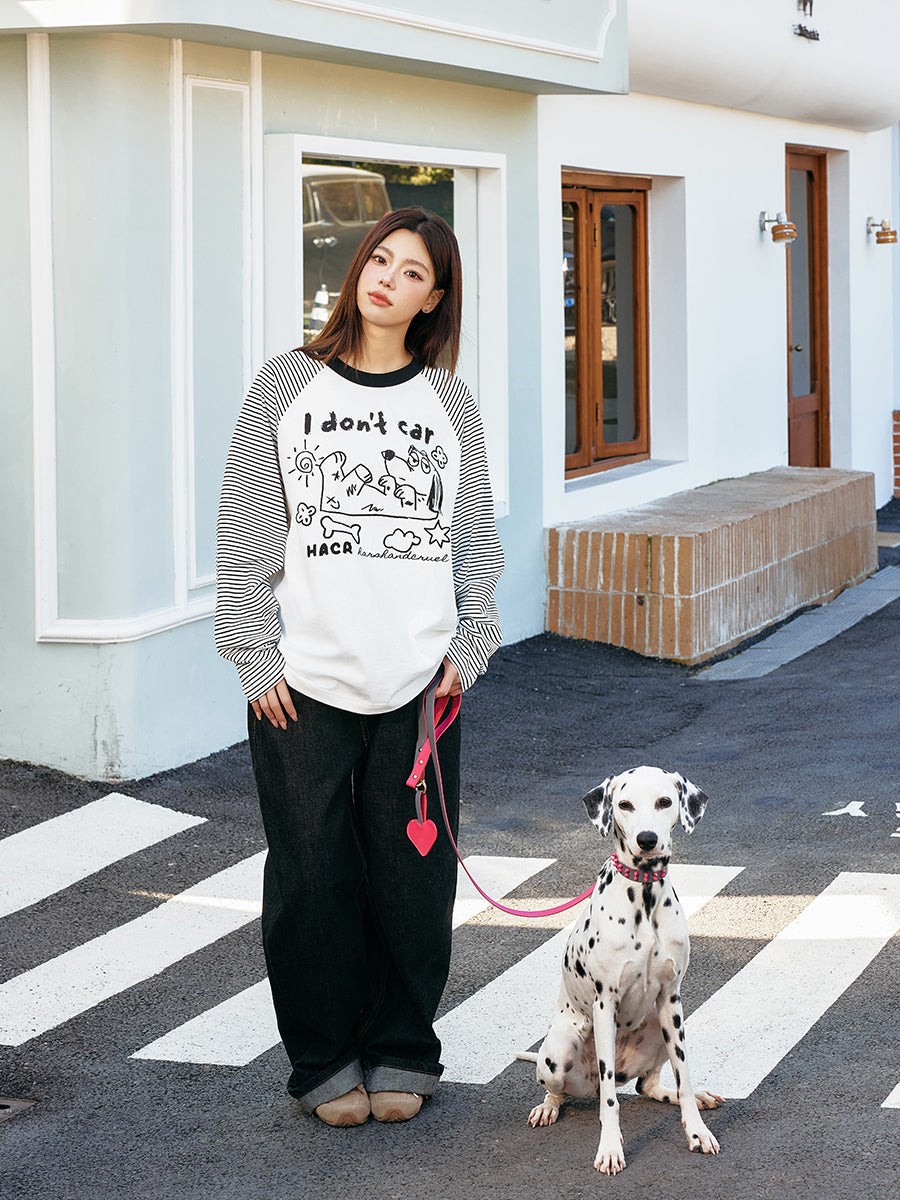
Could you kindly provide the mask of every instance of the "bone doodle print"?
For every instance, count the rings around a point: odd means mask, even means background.
[[[450,524],[445,515],[444,473],[448,465],[447,439],[419,420],[385,414],[381,409],[343,415],[335,411],[303,414],[303,442],[285,445],[283,466],[295,535],[306,533],[306,555],[310,558],[347,554],[386,558],[412,558],[422,561],[446,562],[449,554]]]

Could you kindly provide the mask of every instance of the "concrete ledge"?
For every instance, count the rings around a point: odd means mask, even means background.
[[[619,645],[644,654],[693,665],[721,653],[807,604],[825,602],[878,569],[873,475],[864,472],[808,468],[777,468],[736,479],[725,480],[641,506],[546,531],[548,591],[546,629],[563,635]]]

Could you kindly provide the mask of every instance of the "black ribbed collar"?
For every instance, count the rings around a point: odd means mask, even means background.
[[[384,373],[372,373],[361,371],[351,367],[339,359],[334,359],[327,364],[330,368],[347,380],[362,386],[379,388],[395,386],[404,383],[418,375],[424,368],[424,363],[414,357],[408,365],[395,371]]]

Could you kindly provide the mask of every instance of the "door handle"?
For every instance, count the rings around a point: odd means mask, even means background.
[[[802,352],[805,348],[801,345],[793,345],[789,347],[793,351],[798,352]]]

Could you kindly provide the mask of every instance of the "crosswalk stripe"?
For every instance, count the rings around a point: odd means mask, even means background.
[[[111,794],[0,840],[0,917],[5,917],[52,895],[125,857],[204,822],[205,818],[182,813],[116,793]]]
[[[170,899],[148,913],[13,978],[0,985],[0,1044],[19,1045],[158,973],[183,958],[248,923],[259,915],[264,851],[214,875]]]
[[[746,1098],[858,977],[900,927],[900,875],[841,873],[810,905],[686,1021],[686,1036],[692,1080],[728,1098]]]
[[[900,1081],[883,1103],[881,1107],[888,1108],[895,1108],[900,1109]]]
[[[136,1052],[133,1058],[234,1066],[244,1066],[280,1042],[268,982],[263,980],[190,1020]],[[465,859],[468,868],[483,887],[497,898],[507,895],[527,879],[551,865],[556,860],[506,857],[470,856]],[[470,920],[488,906],[460,868],[453,920],[454,928]]]
[[[525,1050],[543,1037],[548,1028],[559,989],[561,964],[571,925],[562,930],[437,1022],[436,1029],[443,1045],[444,1079],[449,1082],[486,1084],[507,1068],[518,1052]],[[744,868],[677,864],[671,867],[672,880],[685,911],[690,916],[730,882]],[[585,906],[580,906],[575,913],[583,913]]]

